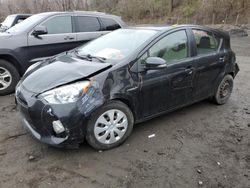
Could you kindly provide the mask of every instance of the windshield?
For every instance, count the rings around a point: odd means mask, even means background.
[[[153,30],[135,29],[120,29],[115,31],[101,37],[91,42],[86,45],[79,48],[78,50],[78,54],[83,56],[86,55],[90,55],[104,58],[108,60],[121,60],[129,56],[141,45],[155,34],[158,32]]]
[[[40,20],[44,18],[44,16],[40,15],[34,15],[26,19],[20,23],[14,26],[8,30],[6,31],[11,32],[13,32],[14,33],[26,31],[28,29],[36,23],[40,21]]]
[[[15,17],[16,16],[12,15],[7,17],[6,18],[2,24],[1,28],[2,27],[7,27],[7,28],[11,27],[15,19]]]

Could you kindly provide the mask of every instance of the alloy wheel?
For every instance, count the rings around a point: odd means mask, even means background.
[[[2,67],[0,67],[0,90],[3,90],[7,88],[11,85],[12,80],[12,76],[10,72],[6,69]]]

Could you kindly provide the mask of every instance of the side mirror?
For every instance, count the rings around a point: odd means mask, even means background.
[[[150,57],[146,59],[146,69],[149,70],[157,70],[162,69],[167,67],[166,60],[163,59],[158,57]]]
[[[37,26],[32,33],[32,35],[35,35],[33,36],[38,37],[40,35],[48,34],[47,28],[44,26]]]

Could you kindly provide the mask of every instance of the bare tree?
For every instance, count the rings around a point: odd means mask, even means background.
[[[170,0],[170,12],[173,12],[174,6],[174,0]]]
[[[238,15],[239,22],[249,22],[250,12],[250,0],[0,0],[0,19],[3,18],[9,14],[20,13],[36,13],[50,11],[59,11],[82,10],[91,10],[117,14],[122,16],[125,20],[133,22],[158,22],[159,20],[163,21],[173,17],[178,18],[179,21],[188,19],[193,20],[197,23],[219,23],[223,20],[227,19],[227,22],[233,23]]]

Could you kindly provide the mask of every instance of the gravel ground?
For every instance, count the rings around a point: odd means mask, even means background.
[[[206,101],[201,102],[166,115],[135,126],[134,130],[130,138],[121,146],[109,151],[99,152],[92,149],[85,143],[77,150],[56,149],[42,144],[35,140],[22,128],[19,115],[15,109],[13,96],[0,97],[0,187],[46,187],[82,187],[86,188],[91,187],[176,187],[188,188],[201,187],[250,188],[250,183],[250,38],[232,38],[232,44],[237,56],[237,60],[241,70],[235,81],[234,93],[228,103],[222,106],[217,106]],[[152,138],[147,137],[152,134],[156,135]]]

